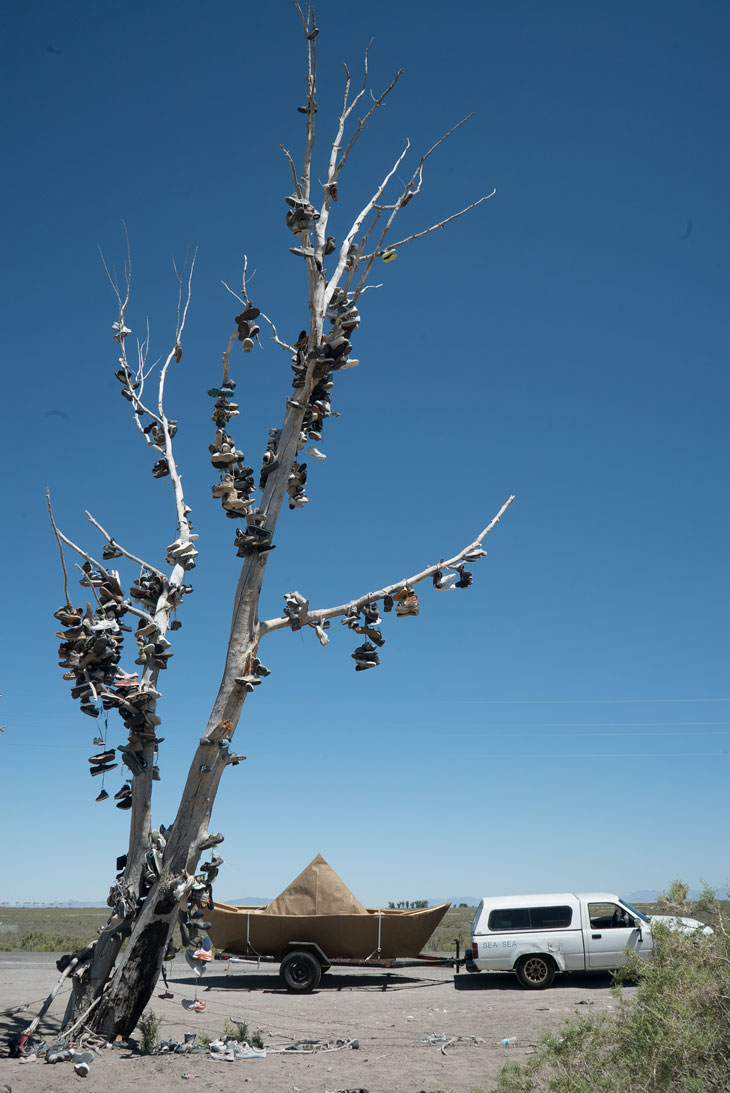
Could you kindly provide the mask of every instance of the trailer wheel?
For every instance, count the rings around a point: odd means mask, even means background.
[[[280,975],[288,991],[296,993],[305,993],[314,990],[319,984],[321,977],[321,967],[319,962],[311,953],[304,951],[292,951],[282,961],[280,967]]]
[[[552,984],[555,974],[555,966],[550,958],[538,954],[534,954],[522,958],[517,964],[515,970],[519,981],[526,989],[545,989]]]

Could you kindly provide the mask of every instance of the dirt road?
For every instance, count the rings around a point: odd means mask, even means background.
[[[194,1089],[238,1093],[244,1084],[257,1093],[315,1093],[366,1088],[372,1093],[487,1090],[504,1060],[525,1058],[545,1031],[559,1028],[565,1019],[589,1012],[604,1012],[617,1006],[606,975],[560,976],[548,991],[530,992],[519,988],[512,974],[457,974],[447,968],[407,969],[386,974],[375,969],[327,972],[318,991],[308,995],[291,995],[282,988],[275,966],[212,964],[199,982],[198,996],[208,1004],[202,1014],[185,1009],[184,1003],[194,997],[195,980],[184,960],[176,959],[169,977],[172,1000],[158,997],[164,988],[161,980],[150,1007],[163,1018],[161,1037],[180,1040],[190,1031],[220,1037],[226,1018],[246,1021],[251,1029],[261,1028],[267,1045],[274,1048],[265,1058],[222,1063],[205,1056],[138,1056],[126,1048],[105,1049],[95,1061],[83,1085],[91,1093],[130,1093],[142,1089],[162,1093],[178,1092],[184,1079]],[[55,954],[0,953],[0,1010],[34,1000],[32,1010],[0,1018],[0,1039],[29,1022],[56,981]],[[0,1059],[0,1083],[9,1082],[14,1093],[61,1093],[79,1082],[70,1065]],[[325,1052],[276,1054],[275,1050],[298,1041],[333,1042],[339,1039],[357,1038],[360,1046]],[[49,1039],[63,1012],[67,992],[60,992],[50,1012],[50,1022],[40,1030]],[[503,1047],[497,1041],[516,1035],[517,1046]],[[424,1042],[442,1036],[454,1042]]]

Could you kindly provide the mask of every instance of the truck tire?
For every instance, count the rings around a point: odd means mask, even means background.
[[[316,957],[307,951],[294,951],[287,954],[281,962],[279,974],[289,992],[298,993],[310,992],[318,987],[321,977],[321,966]]]
[[[517,977],[523,987],[534,990],[545,989],[551,985],[555,976],[555,967],[551,958],[540,954],[533,954],[519,959],[515,969]]]

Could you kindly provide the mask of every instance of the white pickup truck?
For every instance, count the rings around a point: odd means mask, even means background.
[[[617,968],[625,961],[625,949],[635,950],[641,956],[648,956],[653,949],[652,923],[661,922],[684,932],[711,934],[713,930],[696,919],[667,916],[647,916],[616,895],[604,892],[589,892],[487,897],[481,900],[472,923],[472,954],[466,958],[469,971],[498,970],[513,970],[524,988],[543,989],[550,986],[557,972],[608,970]]]

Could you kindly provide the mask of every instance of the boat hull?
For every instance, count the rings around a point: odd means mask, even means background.
[[[212,910],[206,913],[211,924],[208,932],[214,947],[240,956],[280,958],[293,944],[305,942],[316,943],[329,960],[394,959],[400,957],[417,957],[449,907],[449,903],[430,908],[411,910],[367,909],[367,914],[299,915],[273,915],[258,907],[234,906],[215,902]]]

